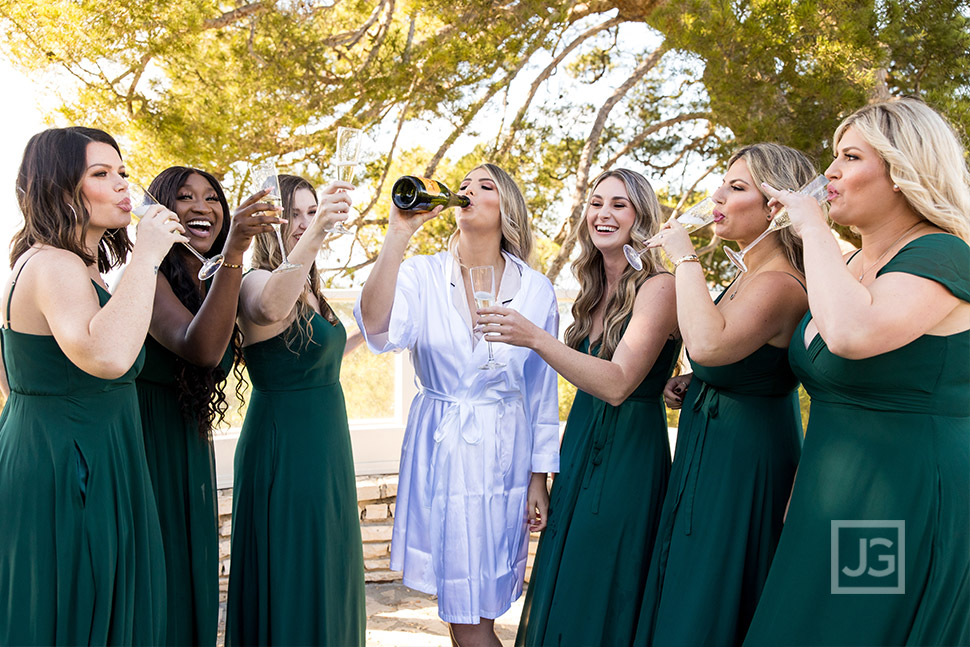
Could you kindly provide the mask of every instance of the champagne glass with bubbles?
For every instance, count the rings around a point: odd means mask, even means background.
[[[676,218],[677,222],[690,234],[712,223],[714,219],[715,202],[709,197],[698,203]],[[635,270],[639,271],[643,269],[642,255],[651,248],[646,248],[638,252],[630,245],[626,244],[623,248],[624,254],[628,262]]]
[[[151,206],[161,204],[149,192],[136,183],[129,181],[128,188],[129,199],[131,204],[131,212],[132,220],[136,223],[142,218]],[[225,259],[224,254],[220,253],[210,258],[205,257],[187,242],[180,243],[201,262],[202,266],[198,273],[198,278],[204,281],[214,276],[223,264]]]
[[[480,309],[490,307],[495,302],[494,271],[493,266],[476,266],[469,269],[473,293],[476,305]],[[488,354],[488,361],[478,368],[486,370],[504,367],[506,365],[496,361],[493,355],[492,342],[488,341],[487,335],[483,335],[486,339]]]
[[[269,188],[269,192],[261,199],[277,207],[282,207],[282,195],[280,187],[277,168],[272,160],[265,160],[255,166],[252,172],[252,178],[251,182],[254,192],[260,192]],[[273,227],[279,244],[282,262],[272,273],[279,273],[294,270],[302,266],[290,262],[287,257],[287,253],[281,232],[282,224],[274,224]]]
[[[765,231],[739,252],[725,245],[724,251],[733,264],[742,272],[747,272],[747,267],[743,259],[744,255],[769,234],[774,231],[778,231],[791,225],[791,221],[786,209],[782,207],[780,211],[773,217]],[[810,195],[821,205],[827,198],[827,189],[828,179],[823,175],[819,175],[797,192]]]
[[[336,171],[337,180],[353,184],[360,160],[363,141],[363,131],[356,128],[338,127],[336,149],[333,160]],[[339,235],[352,234],[353,232],[345,227],[340,221],[325,230],[328,232]]]

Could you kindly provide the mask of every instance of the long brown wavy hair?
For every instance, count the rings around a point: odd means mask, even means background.
[[[597,357],[610,360],[619,343],[633,309],[638,289],[649,278],[664,270],[657,248],[643,254],[643,270],[639,271],[629,266],[625,268],[612,294],[607,294],[607,283],[602,254],[593,244],[584,212],[584,220],[577,233],[580,246],[580,255],[572,265],[572,269],[580,284],[579,294],[572,307],[573,323],[565,330],[564,341],[569,346],[578,350],[592,329],[592,314],[603,299],[607,299],[602,336]],[[602,181],[610,177],[618,178],[624,185],[635,214],[635,220],[630,233],[632,246],[641,250],[647,241],[660,227],[662,220],[660,204],[651,185],[644,176],[634,171],[620,168],[604,172],[595,179],[589,192],[590,197]]]
[[[306,348],[312,340],[312,328],[310,324],[314,311],[309,300],[308,291],[315,295],[319,301],[321,312],[325,319],[333,325],[337,325],[339,320],[323,294],[319,272],[314,262],[308,274],[308,288],[299,297],[295,305],[296,317],[285,333],[285,341],[287,348],[296,352],[301,348]],[[254,269],[273,270],[282,263],[282,256],[275,232],[264,232],[256,235],[251,265]],[[283,210],[282,218],[288,221],[282,228],[281,233],[283,240],[287,239],[291,228],[293,197],[298,190],[307,189],[316,197],[315,188],[310,182],[299,176],[280,174],[279,179]]]
[[[176,355],[176,389],[180,412],[184,420],[194,422],[202,436],[208,436],[214,426],[223,424],[229,407],[224,390],[227,374],[219,367],[204,367],[193,364]],[[180,190],[191,175],[199,175],[210,185],[218,198],[223,213],[222,226],[207,254],[208,258],[222,251],[229,232],[232,215],[222,187],[215,177],[202,170],[176,165],[164,170],[152,181],[148,189],[149,193],[168,209],[175,213]],[[187,264],[188,253],[183,246],[174,244],[160,265],[159,270],[169,282],[176,297],[193,315],[197,314],[204,300],[195,272],[190,270]],[[236,395],[241,404],[244,400],[245,379],[241,365],[241,333],[236,325],[230,340],[233,357],[233,371],[237,378]]]
[[[10,264],[12,268],[18,258],[35,244],[39,243],[66,250],[76,254],[88,265],[97,264],[99,272],[103,273],[124,263],[132,246],[125,228],[108,229],[99,242],[96,256],[84,249],[84,238],[89,226],[90,216],[82,189],[82,182],[87,166],[87,146],[95,142],[108,144],[122,156],[117,142],[104,131],[85,127],[49,128],[33,136],[26,146],[17,179],[16,190],[18,205],[24,217],[24,225],[12,238],[10,246]]]

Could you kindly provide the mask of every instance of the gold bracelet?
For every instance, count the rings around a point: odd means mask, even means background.
[[[243,268],[241,264],[232,264],[227,262],[223,262],[222,267],[228,268],[231,269],[239,269]]]
[[[677,259],[672,262],[675,269],[679,267],[682,263],[689,262],[700,262],[699,257],[695,254],[690,254]]]

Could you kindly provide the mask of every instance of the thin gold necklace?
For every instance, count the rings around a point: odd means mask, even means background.
[[[765,266],[768,262],[783,251],[779,249],[769,257],[756,269],[752,272],[749,273],[745,272],[742,276],[737,279],[737,286],[729,297],[729,300],[733,300],[740,291],[744,284],[746,284],[745,280],[747,276],[759,273]]]
[[[887,247],[885,251],[872,263],[868,267],[864,268],[862,272],[859,276],[859,281],[861,282],[866,274],[885,257],[894,246],[898,243],[908,234],[922,224],[921,220],[905,231]]]

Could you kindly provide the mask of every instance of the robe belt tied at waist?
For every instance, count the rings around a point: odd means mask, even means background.
[[[434,442],[439,443],[453,433],[458,433],[466,443],[474,445],[481,443],[486,429],[496,430],[497,420],[503,416],[505,411],[515,406],[516,402],[521,403],[522,397],[521,392],[495,389],[488,389],[478,397],[457,397],[422,386],[418,388],[421,394],[428,398],[449,403],[434,433]],[[483,424],[488,417],[488,424]]]

